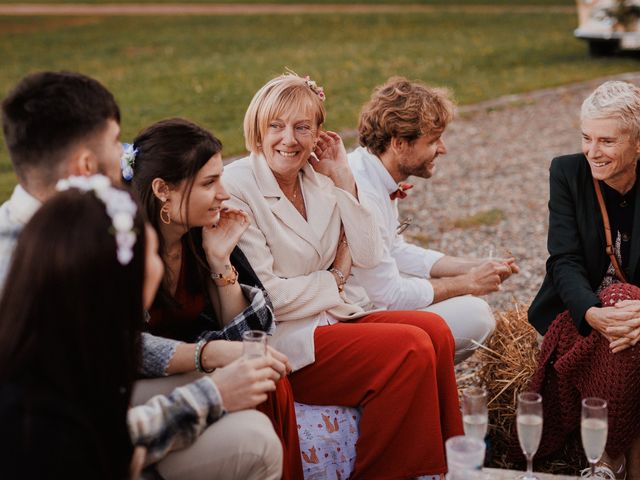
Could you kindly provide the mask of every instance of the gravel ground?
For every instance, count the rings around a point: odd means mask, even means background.
[[[515,300],[529,304],[542,282],[547,255],[546,240],[548,221],[548,170],[551,160],[556,156],[580,151],[579,109],[582,101],[600,84],[608,78],[626,80],[640,85],[640,71],[558,88],[505,97],[460,109],[457,117],[445,132],[444,138],[449,153],[439,158],[434,176],[430,180],[413,179],[415,186],[408,197],[400,202],[400,217],[413,216],[413,225],[405,232],[406,238],[452,255],[465,256],[486,256],[491,249],[498,258],[510,250],[517,259],[521,272],[505,282],[501,291],[490,295],[487,299],[495,311],[510,308]],[[460,228],[453,227],[454,221],[491,209],[500,209],[505,217],[497,224]]]

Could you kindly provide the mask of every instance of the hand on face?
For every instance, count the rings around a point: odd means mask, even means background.
[[[250,220],[248,214],[240,210],[223,207],[220,211],[220,218],[216,225],[203,227],[202,236],[203,248],[211,267],[215,266],[219,267],[222,263],[227,263],[231,253],[237,244],[240,238],[250,225]]]
[[[314,169],[318,172],[333,178],[334,174],[345,168],[349,168],[346,151],[341,138],[337,133],[328,131],[320,131],[314,152],[317,159],[311,158],[310,162]]]

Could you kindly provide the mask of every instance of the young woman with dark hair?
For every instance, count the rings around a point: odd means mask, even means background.
[[[165,276],[150,312],[147,331],[155,337],[146,336],[144,351],[145,373],[157,376],[197,371],[207,372],[238,359],[242,353],[241,334],[248,330],[262,330],[270,334],[275,326],[271,304],[248,261],[236,245],[248,225],[248,217],[243,211],[226,208],[223,202],[229,198],[221,182],[223,167],[221,155],[222,144],[211,133],[191,122],[176,118],[159,122],[145,129],[127,150],[123,159],[123,175],[130,180],[160,238],[160,254],[165,266]],[[283,479],[302,479],[302,469],[292,392],[286,376],[290,369],[287,357],[269,346],[268,358],[281,377],[273,394],[257,409],[269,415],[282,442],[284,450]],[[164,342],[161,337],[176,340],[172,343]]]
[[[138,365],[139,335],[143,320],[143,292],[147,298],[153,295],[162,275],[162,266],[155,251],[148,245],[154,232],[146,228],[141,215],[120,210],[113,219],[106,213],[104,201],[74,189],[57,195],[36,213],[20,235],[0,304],[0,422],[2,426],[1,471],[9,478],[35,478],[43,474],[50,478],[90,478],[110,480],[127,478],[133,450],[126,421],[132,387]],[[126,192],[109,187],[109,192],[127,197],[130,206],[136,206]],[[123,222],[117,235],[108,233],[116,228],[115,221]]]

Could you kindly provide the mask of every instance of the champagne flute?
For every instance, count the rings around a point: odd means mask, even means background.
[[[608,429],[607,414],[607,402],[602,399],[594,397],[582,399],[581,430],[582,444],[588,461],[590,465],[590,473],[586,478],[600,478],[595,473],[596,464],[600,459],[604,452],[607,440]]]
[[[533,473],[533,458],[538,449],[541,438],[543,425],[542,408],[542,396],[533,392],[523,392],[518,395],[517,418],[517,427],[519,443],[527,461],[527,470],[525,474],[519,478],[522,480],[539,480]]]
[[[466,480],[482,478],[481,471],[484,462],[486,445],[483,440],[465,435],[452,437],[445,442],[446,456],[449,473],[447,477],[448,480]]]
[[[484,440],[487,432],[488,419],[487,398],[487,393],[485,389],[481,387],[471,387],[464,390],[463,395],[463,420],[465,435]]]
[[[265,332],[257,330],[250,330],[245,332],[242,334],[243,348],[243,356],[246,358],[253,358],[266,356],[267,352],[267,335]]]

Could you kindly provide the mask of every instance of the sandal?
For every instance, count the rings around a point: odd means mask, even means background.
[[[620,465],[614,471],[614,466],[605,461],[599,461],[596,465],[595,471],[596,477],[589,477],[590,473],[590,468],[587,468],[581,471],[581,478],[600,478],[606,480],[626,480],[627,476],[626,471],[626,459],[623,455]]]

